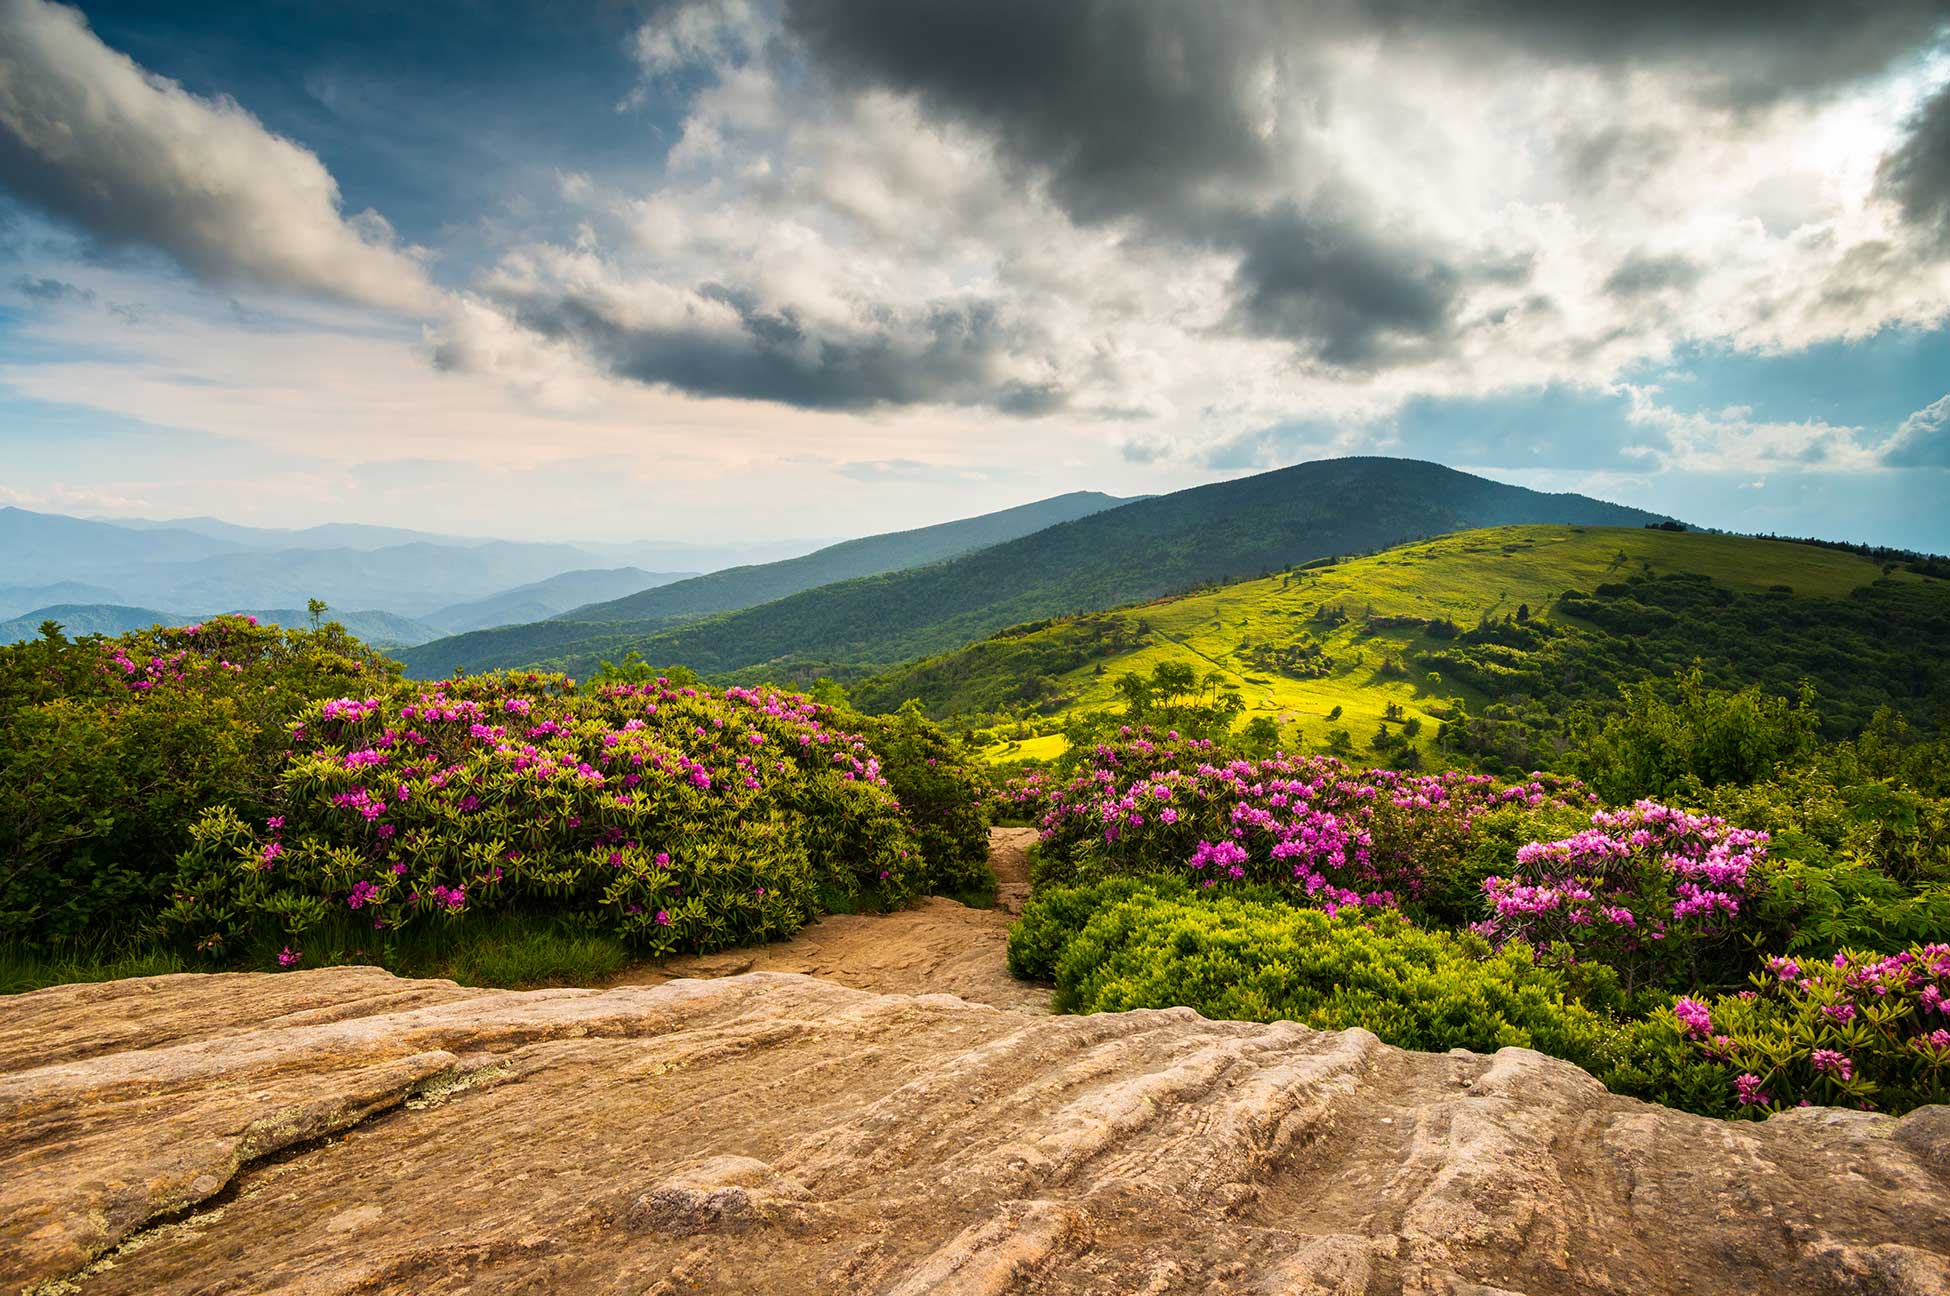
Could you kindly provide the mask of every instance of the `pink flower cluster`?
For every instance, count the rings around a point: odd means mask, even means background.
[[[1053,855],[1135,871],[1184,869],[1203,886],[1245,880],[1295,885],[1308,901],[1330,912],[1349,906],[1388,906],[1420,893],[1430,844],[1451,845],[1466,840],[1477,817],[1504,805],[1589,804],[1589,794],[1568,779],[1503,785],[1485,775],[1410,775],[1384,769],[1357,771],[1330,757],[1223,760],[1211,743],[1127,728],[1116,742],[1101,744],[1067,784],[1035,772],[1010,784],[1003,799],[1038,814],[1045,850]]]
[[[1726,1067],[1736,1109],[1767,1108],[1777,1099],[1873,1105],[1888,1102],[1894,1110],[1943,1099],[1950,1080],[1950,1027],[1943,1010],[1950,987],[1950,944],[1917,945],[1889,955],[1844,951],[1824,960],[1770,957],[1752,979],[1756,989],[1717,999],[1712,1009],[1695,997],[1679,997],[1671,1008],[1684,1048],[1691,1055]]]
[[[1519,938],[1538,948],[1561,940],[1580,953],[1628,966],[1650,950],[1666,954],[1683,941],[1722,937],[1759,884],[1753,868],[1765,858],[1767,835],[1648,801],[1641,801],[1626,810],[1594,812],[1590,828],[1562,839],[1529,843],[1517,850],[1515,875],[1486,877],[1482,885],[1492,916],[1476,928],[1496,943]]]

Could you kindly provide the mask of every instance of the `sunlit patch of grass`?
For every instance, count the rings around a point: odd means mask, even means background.
[[[1880,577],[1877,564],[1850,553],[1778,541],[1630,528],[1516,526],[1458,533],[1358,558],[1108,613],[1149,627],[1149,645],[1059,675],[1058,684],[1076,700],[1045,723],[1058,727],[1069,714],[1122,709],[1114,681],[1127,670],[1147,675],[1161,661],[1181,662],[1238,687],[1248,706],[1239,723],[1266,715],[1280,725],[1282,745],[1289,751],[1326,751],[1333,732],[1346,730],[1355,760],[1374,758],[1369,746],[1391,703],[1422,724],[1413,741],[1431,766],[1446,763],[1432,741],[1454,698],[1474,710],[1487,698],[1411,665],[1393,678],[1380,671],[1384,662],[1406,663],[1408,652],[1430,646],[1422,632],[1411,628],[1367,630],[1366,616],[1444,618],[1466,626],[1527,607],[1544,616],[1562,593],[1647,574],[1700,573],[1735,591],[1754,592],[1784,585],[1799,595],[1843,595]],[[1303,630],[1316,637],[1336,663],[1327,677],[1302,681],[1252,666],[1238,654],[1242,642],[1288,643]],[[993,762],[1055,758],[1066,746],[1058,733],[996,744],[984,753]],[[1337,604],[1349,618],[1335,627],[1310,620],[1315,610]]]
[[[611,979],[635,959],[624,944],[600,933],[573,929],[553,921],[504,916],[445,927],[436,925],[375,940],[372,931],[344,923],[291,942],[302,953],[301,968],[377,965],[405,977],[449,979],[464,985],[520,989],[556,986],[594,986]],[[0,994],[15,994],[54,985],[176,973],[228,970],[268,971],[276,967],[276,950],[261,950],[227,965],[190,959],[167,947],[73,948],[45,952],[0,945]]]
[[[984,758],[992,763],[1029,760],[1046,761],[1061,755],[1068,745],[1067,739],[1060,733],[1038,735],[1023,739],[1012,739],[994,744],[983,751]]]
[[[443,974],[464,985],[512,988],[595,985],[616,975],[632,961],[629,950],[619,942],[601,935],[567,933],[555,930],[541,929],[513,933],[501,939],[472,941],[454,953]]]

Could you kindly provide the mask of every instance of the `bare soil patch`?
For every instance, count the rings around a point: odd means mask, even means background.
[[[629,969],[612,985],[655,984],[682,978],[716,978],[754,972],[789,972],[814,976],[853,988],[883,993],[949,994],[977,1003],[1027,1012],[1047,1012],[1049,989],[1011,978],[1004,964],[1008,928],[1029,893],[1027,853],[1037,834],[1032,828],[994,828],[990,834],[991,865],[998,877],[997,903],[993,909],[972,908],[935,896],[891,915],[829,915],[784,942],[672,959]]]

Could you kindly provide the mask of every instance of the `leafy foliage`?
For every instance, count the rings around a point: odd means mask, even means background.
[[[1847,950],[1822,963],[1775,956],[1752,978],[1755,989],[1705,1000],[1687,997],[1622,1032],[1608,1073],[1612,1087],[1714,1114],[1762,1117],[1785,1106],[1808,1103],[1900,1111],[1950,1098],[1950,943],[1913,946],[1888,956]]]
[[[0,824],[0,931],[34,949],[132,935],[162,907],[177,856],[189,843],[190,827],[208,805],[227,799],[247,814],[261,814],[275,792],[275,769],[288,721],[319,697],[387,686],[398,669],[331,624],[315,629],[279,630],[243,617],[220,617],[201,624],[70,641],[51,628],[41,639],[0,649]]]
[[[1069,776],[1029,770],[1006,788],[1002,801],[1042,826],[1033,873],[1038,889],[1011,935],[1010,966],[1017,975],[1056,980],[1060,1004],[1077,1011],[1185,1003],[1211,1015],[1365,1025],[1415,1048],[1518,1038],[1584,1065],[1620,1089],[1710,1114],[1762,1114],[1770,1102],[1844,1102],[1897,1111],[1950,1096],[1950,1021],[1940,1021],[1950,968],[1950,803],[1878,772],[1913,766],[1887,721],[1858,743],[1822,744],[1809,706],[1705,688],[1686,677],[1636,689],[1603,771],[1628,786],[1634,770],[1727,817],[1642,800],[1620,811],[1595,809],[1581,783],[1541,778],[1509,786],[1482,775],[1407,776],[1392,770],[1354,771],[1327,757],[1240,759],[1210,741],[1131,729],[1079,756]],[[1441,941],[1496,962],[1488,988],[1444,971]],[[1368,983],[1389,960],[1422,1002],[1398,1005]],[[1773,973],[1754,991],[1734,993],[1768,950]],[[1721,1026],[1703,1035],[1681,1024],[1696,1008]],[[1800,762],[1766,765],[1752,751]]]
[[[1011,800],[1036,811],[1042,834],[1036,882],[1086,882],[1109,876],[1174,875],[1207,887],[1240,882],[1277,884],[1298,902],[1334,910],[1342,906],[1398,907],[1452,906],[1454,877],[1470,867],[1470,843],[1479,819],[1500,807],[1518,806],[1533,814],[1589,804],[1589,795],[1571,781],[1550,778],[1508,787],[1480,774],[1405,775],[1388,769],[1353,770],[1335,757],[1230,759],[1211,741],[1128,729],[1116,741],[1100,744],[1067,783],[1040,778],[1014,785]]]
[[[1690,986],[1723,984],[1733,968],[1744,967],[1746,952],[1739,943],[1745,909],[1764,883],[1758,865],[1765,859],[1767,835],[1644,800],[1624,811],[1596,811],[1588,828],[1559,840],[1531,842],[1517,850],[1512,874],[1483,880],[1491,915],[1475,929],[1498,943],[1520,940],[1534,947],[1561,947],[1579,960],[1604,962],[1624,976],[1627,993],[1648,981]]]
[[[1757,685],[1734,691],[1709,689],[1698,666],[1669,680],[1648,680],[1622,686],[1619,705],[1607,714],[1581,716],[1570,764],[1601,795],[1616,803],[1642,796],[1667,796],[1689,787],[1752,783],[1782,764],[1807,758],[1817,746],[1821,721],[1814,709],[1814,689],[1804,686],[1797,702],[1763,693]]]
[[[988,812],[989,782],[976,756],[913,705],[890,716],[873,716],[844,711],[836,713],[847,727],[860,733],[882,761],[882,771],[914,831],[926,867],[922,887],[929,893],[952,896],[979,903],[992,902],[996,882],[988,863]]]
[[[1423,931],[1393,913],[1330,914],[1237,894],[1202,900],[1182,886],[1165,883],[1144,887],[1119,878],[1080,894],[1062,891],[1032,899],[1011,939],[1012,967],[1053,969],[1059,1008],[1089,1012],[1187,1005],[1210,1017],[1257,1021],[1294,1020],[1327,1030],[1362,1026],[1391,1044],[1418,1049],[1531,1047],[1595,1067],[1607,1032],[1604,1020],[1569,996],[1564,976],[1536,964],[1522,946],[1495,951],[1478,937]]]
[[[1950,581],[1906,574],[1880,577],[1842,596],[1771,591],[1739,593],[1694,572],[1600,584],[1592,594],[1566,593],[1556,604],[1564,622],[1532,623],[1521,643],[1480,639],[1427,654],[1426,661],[1450,680],[1486,694],[1500,705],[1444,728],[1441,745],[1500,769],[1569,763],[1614,797],[1663,793],[1686,772],[1709,782],[1749,779],[1778,761],[1805,754],[1816,737],[1839,738],[1864,731],[1880,708],[1895,707],[1934,726],[1950,685],[1942,664],[1950,659]],[[1636,687],[1683,672],[1689,691],[1661,711]],[[1716,715],[1697,712],[1709,689],[1728,693]],[[1820,698],[1820,728],[1810,725],[1810,695]],[[1630,724],[1608,724],[1616,713],[1630,713]]]

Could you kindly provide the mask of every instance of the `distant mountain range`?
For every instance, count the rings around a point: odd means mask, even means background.
[[[0,507],[0,549],[8,584],[0,589],[0,613],[20,617],[56,605],[96,604],[200,611],[302,607],[313,597],[338,607],[369,609],[415,618],[436,616],[431,635],[492,623],[493,607],[468,610],[468,606],[516,592],[506,614],[512,619],[530,619],[696,574],[617,566],[602,553],[579,546],[445,537],[393,528],[334,524],[290,532],[244,527],[200,517],[173,522],[91,520]]]
[[[333,523],[298,529],[252,527],[203,516],[165,520],[97,517],[84,520],[130,529],[185,531],[248,549],[346,549],[369,551],[416,543],[428,543],[446,547],[475,548],[495,542],[495,538],[457,535],[367,524]],[[775,561],[813,551],[828,540],[793,540],[748,544],[700,544],[684,541],[595,541],[570,538],[562,541],[609,566],[675,567],[688,572],[707,572],[737,565]]]
[[[816,552],[704,575],[605,562],[613,554],[645,552],[657,547],[646,543],[574,545],[489,540],[359,524],[331,524],[295,530],[246,527],[203,516],[176,520],[84,519],[0,507],[0,550],[9,584],[0,587],[0,634],[7,641],[35,636],[46,619],[61,622],[71,634],[118,633],[160,622],[178,624],[225,611],[246,611],[281,624],[302,624],[307,600],[320,597],[332,607],[330,615],[373,644],[396,650],[505,625],[539,623],[585,606],[599,620],[657,617],[671,621],[750,606],[824,583],[954,556],[1120,503],[1108,495],[1081,492],[973,518],[833,545]],[[689,558],[720,559],[791,550],[791,546],[679,546],[660,549]],[[628,601],[672,584],[677,592],[667,602],[638,605]]]
[[[103,586],[74,581],[62,581],[44,585],[0,585],[0,618],[12,618],[37,609],[48,609],[57,606],[113,603],[120,597],[116,591]]]
[[[402,656],[411,674],[425,678],[442,676],[457,668],[480,669],[555,656],[564,645],[577,652],[593,639],[640,637],[648,631],[703,616],[748,608],[832,583],[942,561],[1125,504],[1126,500],[1096,492],[1075,492],[1031,504],[930,527],[846,541],[798,558],[717,572],[582,607],[528,625],[509,625],[434,641]]]
[[[689,581],[555,619],[426,644],[402,654],[411,673],[424,677],[503,666],[545,664],[585,673],[596,660],[636,650],[652,663],[685,665],[709,674],[758,673],[797,679],[822,671],[851,675],[962,645],[1011,625],[1056,615],[1107,608],[1335,555],[1375,550],[1408,540],[1471,528],[1529,523],[1643,527],[1662,516],[1573,494],[1547,494],[1484,479],[1428,462],[1381,458],[1324,460],[1101,509],[940,561],[824,584],[737,611],[703,615],[702,603],[684,603]],[[773,587],[761,568],[738,579],[746,591]]]

